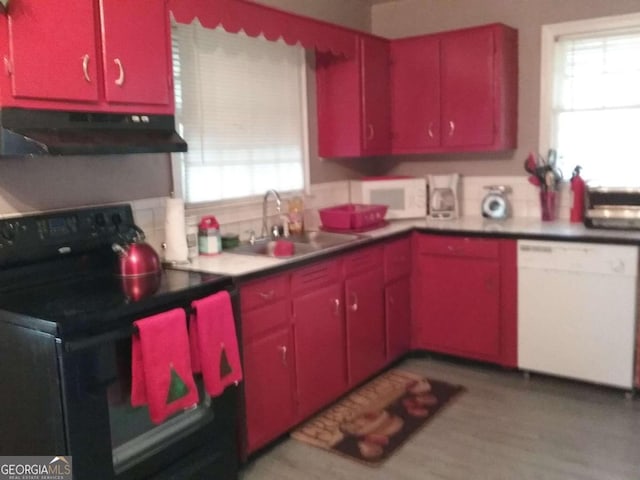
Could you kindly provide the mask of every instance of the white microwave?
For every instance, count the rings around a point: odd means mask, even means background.
[[[425,177],[366,177],[361,180],[350,180],[350,199],[352,203],[375,204],[388,205],[386,219],[425,218],[427,211],[427,186]]]

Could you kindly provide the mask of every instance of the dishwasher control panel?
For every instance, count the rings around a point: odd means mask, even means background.
[[[517,263],[519,268],[535,268],[561,271],[623,275],[636,277],[638,267],[638,247],[622,245],[584,243],[579,242],[520,240],[518,242]]]

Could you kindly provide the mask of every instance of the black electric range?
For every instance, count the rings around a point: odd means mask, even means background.
[[[111,269],[96,271],[82,275],[77,273],[67,278],[48,277],[32,284],[0,291],[0,310],[5,311],[4,320],[65,338],[71,338],[80,335],[92,335],[99,334],[130,323],[141,315],[167,310],[171,305],[177,302],[182,303],[228,287],[231,283],[229,277],[212,274],[163,269],[159,275],[150,279],[153,283],[152,289],[140,298],[132,298],[128,293],[124,280],[114,275]]]
[[[149,277],[149,284],[143,291],[136,294],[126,280],[116,275],[117,256],[110,247],[115,242],[122,242],[127,233],[125,225],[134,223],[130,205],[113,206],[60,212],[0,220],[0,310],[5,312],[0,319],[63,337],[101,333],[127,323],[141,314],[165,310],[173,303],[188,301],[214,291],[228,288],[232,283],[229,276],[165,269],[157,276]]]
[[[230,277],[212,274],[166,269],[144,281],[129,282],[116,274],[118,259],[111,247],[114,242],[126,242],[133,216],[130,205],[125,204],[0,219],[0,380],[10,394],[0,396],[0,455],[67,455],[73,458],[73,479],[98,478],[121,480],[185,478],[237,479],[237,424],[238,390],[230,387],[219,397],[210,398],[201,391],[197,408],[177,414],[161,425],[152,425],[144,408],[132,408],[128,399],[131,380],[131,340],[136,331],[133,322],[138,319],[175,308],[189,312],[192,301],[224,290],[228,291],[237,315],[237,292]]]

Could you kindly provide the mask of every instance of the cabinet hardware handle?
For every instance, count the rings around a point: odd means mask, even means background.
[[[89,75],[88,66],[89,66],[90,56],[86,53],[82,58],[82,64],[83,74],[86,81],[86,82],[91,83],[91,79]]]
[[[278,349],[281,353],[282,357],[282,364],[285,366],[287,366],[287,347],[283,345],[282,345],[278,347]]]
[[[274,290],[271,290],[267,292],[259,292],[259,296],[263,299],[266,300],[274,298],[275,292]]]
[[[340,311],[340,300],[336,298],[337,299],[333,299],[334,309],[334,315],[337,316],[339,315]]]
[[[118,66],[119,70],[119,75],[117,79],[116,79],[114,83],[118,86],[122,86],[124,83],[125,77],[124,68],[119,58],[114,58],[114,63]]]
[[[455,132],[455,124],[453,121],[449,121],[449,136],[453,136]]]
[[[375,131],[374,128],[372,124],[368,124],[368,130],[367,141],[372,141],[375,135]]]
[[[356,293],[354,292],[352,293],[353,303],[349,306],[350,310],[354,312],[358,311],[358,298]]]
[[[428,129],[428,134],[429,138],[433,139],[434,138],[433,127],[433,122],[432,120],[429,124]]]

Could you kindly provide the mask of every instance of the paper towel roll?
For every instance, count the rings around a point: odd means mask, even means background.
[[[167,198],[166,205],[165,230],[165,241],[166,245],[165,254],[165,261],[169,262],[182,263],[188,262],[188,249],[186,237],[186,231],[184,209],[184,201],[180,198]]]

